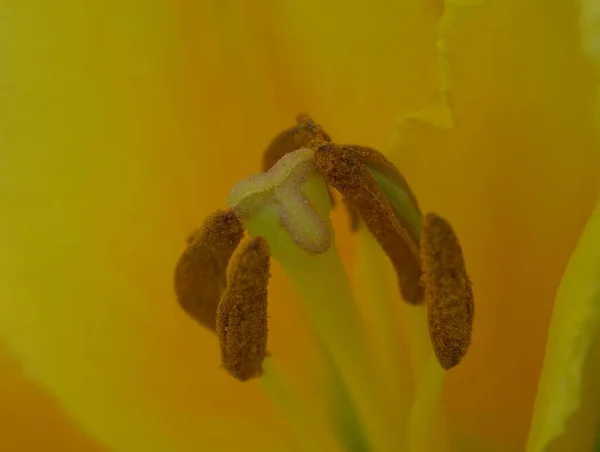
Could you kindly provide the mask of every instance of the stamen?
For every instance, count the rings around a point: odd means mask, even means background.
[[[395,184],[403,189],[408,195],[415,208],[420,212],[417,200],[406,180],[394,165],[381,153],[371,148],[363,146],[351,145],[353,146],[347,146],[354,150],[355,157],[362,163],[368,167],[374,169],[393,180]]]
[[[435,354],[441,366],[447,370],[457,365],[466,354],[470,344],[474,312],[474,302],[470,279],[467,274],[460,244],[450,225],[442,218],[433,213],[429,213],[424,217],[421,245],[421,253],[423,265],[423,280],[428,310],[428,320],[429,332]]]
[[[269,171],[252,176],[241,182],[233,188],[228,197],[228,203],[242,221],[247,221],[268,206],[276,205],[279,211],[279,218],[281,223],[289,233],[296,244],[307,252],[315,254],[322,253],[330,247],[331,237],[330,232],[325,222],[317,213],[303,191],[304,184],[312,177],[318,177],[314,164],[314,154],[311,150],[304,148],[287,154],[278,161]]]
[[[263,171],[267,171],[285,155],[298,149],[307,147],[308,143],[313,140],[331,141],[329,135],[325,132],[321,126],[317,124],[306,114],[300,114],[296,119],[297,123],[295,126],[285,130],[273,139],[263,155]]]
[[[309,319],[320,342],[326,347],[336,367],[341,373],[351,396],[358,412],[358,418],[365,423],[365,431],[373,447],[367,450],[399,450],[402,432],[395,427],[397,417],[388,415],[395,411],[389,406],[390,400],[382,394],[383,389],[371,382],[379,369],[368,346],[361,319],[341,261],[333,245],[324,253],[312,255],[299,248],[281,228],[276,209],[266,208],[245,223],[249,234],[267,237],[273,258],[277,260],[298,290]],[[330,206],[326,195],[325,184],[321,176],[309,180],[309,197],[321,215],[325,216]],[[324,275],[322,280],[318,275]]]
[[[322,142],[313,142],[310,146],[315,148],[315,162],[317,169],[329,184],[335,188],[350,202],[356,207],[366,225],[390,259],[396,271],[401,292],[403,297],[407,302],[415,304],[420,303],[423,298],[423,290],[420,284],[421,270],[418,246],[408,231],[396,216],[389,202],[374,178],[356,156],[361,154],[353,148]]]
[[[221,349],[222,362],[225,369],[238,380],[244,381],[261,376],[263,372],[262,363],[267,354],[267,288],[270,275],[270,255],[267,241],[261,237],[253,237],[243,241],[235,252],[229,264],[227,275],[228,285],[218,305],[217,314],[216,329]]]
[[[371,148],[353,145],[351,146],[344,146],[352,149],[356,158],[363,164],[379,185],[380,189],[390,203],[399,221],[411,235],[414,242],[418,244],[420,239],[422,214],[419,208],[418,202],[406,180],[394,165],[381,153]]]
[[[181,307],[193,318],[201,324],[212,331],[216,331],[216,315],[218,303],[226,285],[226,273],[227,265],[235,249],[243,237],[244,229],[242,224],[231,210],[227,211],[219,210],[207,218],[201,227],[187,239],[188,246],[177,263],[174,276],[174,284],[176,296]]]

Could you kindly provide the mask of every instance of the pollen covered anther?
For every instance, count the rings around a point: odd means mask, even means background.
[[[187,238],[187,247],[177,263],[174,276],[174,287],[179,304],[191,317],[210,330],[215,331],[217,306],[226,285],[226,273],[228,263],[234,251],[243,237],[244,231],[243,225],[231,210],[225,211],[219,210],[208,217],[199,229]]]
[[[450,225],[442,218],[433,213],[428,213],[424,218],[421,242],[421,252],[423,267],[423,282],[428,312],[428,320],[429,332],[435,354],[441,366],[447,370],[457,365],[466,355],[471,339],[474,311],[474,302],[471,283],[466,270],[461,247]]]
[[[263,154],[262,166],[263,171],[267,171],[271,168],[283,157],[287,154],[302,148],[306,148],[309,142],[316,140],[331,141],[330,136],[324,131],[322,127],[306,114],[302,113],[296,117],[296,125],[283,131],[273,139]],[[329,189],[329,194],[332,205],[335,205],[335,199]],[[353,226],[356,220],[352,217],[352,212],[348,211],[352,219]]]
[[[297,124],[294,126],[285,130],[275,137],[264,152],[263,157],[263,171],[267,171],[285,155],[298,149],[306,147],[310,141],[315,140],[331,141],[329,135],[325,132],[321,126],[317,124],[306,114],[299,114],[296,119]]]
[[[363,163],[356,157],[361,155],[352,147],[340,146],[324,142],[314,142],[309,145],[315,150],[315,165],[327,182],[341,193],[345,199],[355,207],[364,222],[390,259],[396,271],[401,292],[404,299],[409,303],[417,304],[423,301],[423,290],[420,283],[421,273],[421,266],[418,247],[410,233],[397,218],[390,204],[377,183]]]
[[[395,194],[403,193],[401,194],[406,197],[406,205],[404,209],[399,209],[391,201],[390,203],[398,219],[404,228],[411,236],[415,243],[419,243],[420,237],[420,220],[422,216],[417,199],[406,180],[393,163],[392,163],[381,153],[371,148],[365,146],[351,145],[346,145],[345,148],[351,149],[354,156],[358,161],[362,163],[372,176],[376,173],[379,177],[389,181],[391,186],[393,186]],[[385,195],[390,195],[383,190],[380,184],[380,186]]]
[[[231,259],[227,272],[227,287],[218,305],[216,329],[220,345],[222,365],[232,376],[241,381],[245,381],[262,375],[262,363],[267,354],[267,288],[270,275],[270,256],[267,240],[260,236],[243,240]]]

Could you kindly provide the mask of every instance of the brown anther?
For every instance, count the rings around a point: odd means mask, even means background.
[[[368,168],[375,170],[392,181],[392,183],[406,193],[412,205],[420,217],[422,216],[417,199],[406,180],[393,163],[392,163],[381,153],[374,149],[368,147],[355,145],[346,145],[343,147],[352,149],[355,157]],[[405,225],[404,225],[408,232],[411,233],[413,239],[417,244],[420,238]],[[396,212],[397,216],[400,212]]]
[[[337,146],[331,143],[323,142],[312,142],[309,146],[315,150],[315,165],[328,183],[339,191],[348,202],[355,206],[366,225],[390,259],[396,271],[401,292],[404,299],[409,303],[418,304],[423,300],[423,290],[420,284],[421,272],[420,260],[418,247],[407,230],[397,218],[390,204],[377,183],[357,157],[354,148],[343,146]]]
[[[331,141],[329,136],[320,125],[316,124],[307,114],[299,114],[296,118],[297,124],[293,127],[286,129],[274,138],[266,150],[263,154],[263,161],[262,165],[263,171],[267,171],[278,161],[285,155],[298,149],[306,147],[311,140],[318,140]],[[328,190],[332,205],[335,205],[335,200],[332,192]]]
[[[226,285],[226,274],[228,262],[244,234],[244,229],[242,224],[231,210],[226,211],[220,210],[208,217],[200,228],[187,239],[187,247],[177,263],[174,276],[174,287],[179,304],[189,315],[201,324],[211,330],[216,332],[216,314],[219,301]]]
[[[245,381],[262,375],[262,363],[267,354],[267,288],[270,275],[270,258],[267,240],[261,237],[246,238],[240,245],[230,261],[227,273],[228,285],[218,305],[216,328],[221,350],[222,363],[225,369],[238,380]]]
[[[428,315],[429,332],[435,354],[441,366],[447,370],[457,365],[465,356],[470,345],[474,313],[474,301],[471,284],[466,270],[461,247],[450,225],[442,218],[433,213],[428,213],[424,218],[421,242],[421,252],[423,267],[423,277]]]
[[[330,138],[326,132],[308,116],[304,114],[300,114],[296,119],[297,124],[295,126],[285,130],[274,138],[266,150],[263,155],[263,171],[267,171],[279,160],[288,153],[307,146],[309,142],[316,139],[330,142]]]

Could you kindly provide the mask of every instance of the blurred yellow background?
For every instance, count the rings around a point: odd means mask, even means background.
[[[224,206],[229,187],[259,169],[261,152],[276,133],[292,124],[298,112],[309,112],[335,140],[373,146],[391,155],[419,198],[424,211],[435,210],[449,219],[460,237],[474,285],[477,306],[473,345],[464,363],[448,375],[445,399],[450,425],[456,440],[501,444],[501,450],[521,450],[527,436],[554,294],[564,267],[592,206],[598,181],[598,148],[592,123],[596,82],[592,68],[579,52],[578,10],[568,0],[513,0],[460,8],[450,1],[453,13],[442,32],[451,68],[447,73],[456,129],[447,132],[414,121],[405,126],[402,144],[394,140],[400,118],[440,102],[435,25],[444,7],[436,0],[347,2],[204,0],[72,2],[68,1],[4,0],[0,31],[5,69],[0,72],[0,307],[1,362],[0,447],[8,451],[101,451],[100,443],[125,451],[276,450],[288,429],[254,383],[239,385],[221,371],[215,338],[192,323],[177,306],[171,287],[172,270],[187,236],[213,210]],[[276,267],[271,288],[270,350],[292,371],[316,379],[318,370],[306,325],[285,276]],[[342,254],[348,262],[354,255],[348,232],[341,235]]]

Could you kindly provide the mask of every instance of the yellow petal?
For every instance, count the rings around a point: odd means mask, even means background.
[[[580,20],[582,48],[584,52],[590,59],[595,66],[596,70],[600,70],[600,6],[593,0],[585,0],[581,2],[581,22]]]
[[[548,334],[545,359],[538,390],[533,420],[527,447],[527,452],[543,452],[552,440],[560,436],[566,430],[566,423],[579,407],[583,399],[582,386],[584,365],[600,326],[600,282],[597,277],[600,267],[600,203],[599,201],[579,240],[576,248],[570,259],[558,290]],[[591,360],[596,360],[598,356],[590,356]]]
[[[82,427],[117,450],[235,450],[241,443],[252,450],[280,447],[272,431],[288,439],[286,427],[255,384],[239,385],[220,370],[215,337],[201,330],[180,311],[172,293],[172,272],[185,238],[208,213],[225,204],[226,192],[236,181],[259,168],[260,154],[273,135],[291,123],[298,112],[309,111],[338,138],[379,146],[386,141],[396,109],[410,109],[429,94],[420,69],[436,62],[429,30],[423,22],[418,1],[398,2],[391,9],[387,1],[351,2],[343,8],[297,1],[261,5],[248,1],[151,2],[111,1],[77,7],[70,1],[19,0],[5,4],[2,32],[8,70],[0,74],[5,96],[0,107],[0,200],[0,299],[0,331],[29,374],[60,399],[65,409]],[[273,275],[270,351],[290,367],[308,376],[316,374],[302,319],[278,268]]]
[[[525,443],[546,341],[547,327],[559,279],[592,207],[598,183],[598,146],[592,124],[594,83],[593,70],[579,51],[578,12],[575,5],[567,1],[539,2],[514,0],[475,6],[461,6],[443,32],[448,64],[448,87],[455,128],[447,131],[414,120],[406,130],[403,144],[397,152],[396,162],[419,198],[423,211],[435,211],[449,219],[461,240],[468,269],[474,285],[476,312],[472,346],[463,363],[447,376],[446,399],[450,429],[457,438],[473,436],[494,440],[518,449]]]
[[[284,115],[292,114],[295,109],[306,110],[322,125],[335,141],[359,143],[380,148],[387,143],[393,129],[395,118],[399,112],[412,110],[435,95],[435,62],[434,37],[431,31],[432,21],[429,12],[420,0],[393,2],[386,0],[376,0],[367,3],[355,0],[345,2],[342,7],[337,2],[293,1],[264,3],[258,9],[253,2],[244,2],[248,16],[246,49],[253,44],[248,59],[261,62],[266,74],[271,76],[269,90]],[[273,22],[267,24],[265,18],[272,18]],[[289,118],[282,125],[289,126]]]
[[[597,405],[600,400],[600,387],[597,382],[600,375],[600,337],[597,330],[600,325],[600,289],[597,276],[600,265],[599,247],[600,243],[600,199],[590,218],[565,271],[558,290],[549,330],[544,365],[538,388],[534,414],[527,446],[527,451],[562,450],[590,450],[595,440],[595,428],[599,417]],[[600,9],[595,1],[582,1],[581,6],[581,43],[584,53],[595,67],[597,74],[600,69]],[[596,132],[600,135],[600,98],[597,84],[596,89]]]
[[[211,112],[197,109],[179,85],[197,89],[187,70],[184,41],[179,31],[180,12],[162,3],[106,2],[96,8],[76,7],[70,2],[13,2],[4,11],[11,70],[2,72],[0,85],[9,87],[0,113],[4,151],[0,155],[1,218],[0,297],[1,332],[28,372],[61,400],[67,412],[89,431],[117,450],[198,450],[198,444],[226,448],[227,444],[244,444],[262,449],[265,444],[260,429],[246,425],[243,434],[202,437],[206,431],[226,433],[206,423],[218,417],[250,419],[249,412],[259,421],[270,418],[281,432],[285,431],[256,386],[237,386],[219,369],[218,348],[212,337],[199,329],[181,313],[173,297],[171,274],[187,233],[200,223],[201,217],[219,201],[202,196],[217,179],[215,157],[220,149],[200,142],[208,131],[214,133],[212,121],[202,122]]]
[[[546,450],[550,452],[589,451],[597,451],[600,446],[598,432],[600,424],[600,412],[598,408],[600,404],[600,335],[596,334],[595,342],[588,353],[583,367],[579,370],[581,377],[579,388],[582,396],[577,410],[570,418],[566,420],[564,433],[550,442]]]

